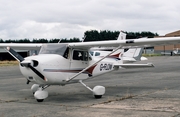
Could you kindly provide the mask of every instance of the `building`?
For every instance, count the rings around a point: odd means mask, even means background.
[[[154,53],[162,53],[160,54],[165,53],[163,54],[167,53],[171,53],[171,56],[173,51],[177,51],[180,50],[180,44],[175,44],[173,45],[169,45],[155,46],[154,49]],[[175,37],[180,36],[180,30],[177,31],[169,33],[164,36],[160,36],[163,37]]]
[[[10,55],[6,50],[5,52],[5,49],[0,48],[0,61],[7,60],[15,60],[15,58]],[[18,52],[22,57],[26,57],[32,55],[33,55],[36,54],[34,55],[38,54],[39,51],[37,50],[16,50],[16,52]]]

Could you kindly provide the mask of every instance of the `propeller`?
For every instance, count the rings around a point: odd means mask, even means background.
[[[29,68],[41,78],[41,79],[46,80],[43,74],[42,74],[30,64],[35,61],[24,61],[25,59],[19,54],[14,50],[12,48],[8,47],[6,49],[8,52],[9,53],[17,60],[21,63],[21,65]]]

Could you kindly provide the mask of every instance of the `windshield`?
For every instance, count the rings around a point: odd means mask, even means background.
[[[67,48],[68,50],[67,45],[67,44],[58,43],[56,44],[43,44],[40,50],[39,54],[57,54],[63,56],[65,56],[65,52],[67,52]]]

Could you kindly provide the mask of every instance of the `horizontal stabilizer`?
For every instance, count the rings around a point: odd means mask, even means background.
[[[131,69],[129,68],[144,68],[149,67],[153,67],[155,66],[151,63],[146,63],[148,64],[114,64],[115,67],[119,66],[119,67]]]

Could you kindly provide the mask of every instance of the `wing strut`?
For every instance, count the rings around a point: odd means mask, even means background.
[[[102,58],[96,62],[90,65],[78,73],[71,77],[67,79],[66,78],[66,82],[68,82],[72,80],[87,70],[91,67],[95,65],[104,59],[108,56],[110,55],[119,49],[123,47],[121,45],[119,46],[110,53]]]

